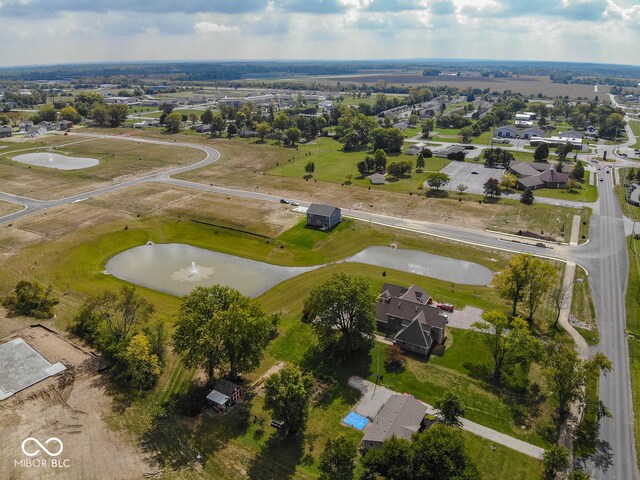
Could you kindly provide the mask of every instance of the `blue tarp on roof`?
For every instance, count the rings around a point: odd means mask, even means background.
[[[354,412],[350,412],[343,420],[344,423],[355,428],[359,430],[363,430],[369,422],[367,418],[360,415]]]

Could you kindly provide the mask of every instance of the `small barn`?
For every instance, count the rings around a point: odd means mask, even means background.
[[[8,125],[5,125],[0,127],[0,138],[11,137],[12,135],[12,127]]]
[[[311,204],[307,211],[307,226],[324,230],[330,229],[337,225],[341,220],[341,210],[334,206],[318,204]]]
[[[243,393],[242,388],[238,385],[227,380],[222,379],[216,383],[213,390],[208,394],[206,398],[209,403],[212,404],[217,411],[222,412],[231,406],[237,403],[241,400]]]
[[[382,185],[386,183],[384,174],[376,173],[369,176],[370,183],[376,185]]]

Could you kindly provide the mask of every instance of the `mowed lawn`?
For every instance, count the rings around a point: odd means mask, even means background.
[[[56,198],[90,190],[107,184],[119,178],[128,178],[150,172],[193,163],[203,159],[206,155],[201,151],[196,149],[166,145],[156,145],[140,142],[97,138],[93,139],[66,137],[58,135],[46,137],[41,141],[19,143],[0,150],[0,181],[3,191],[40,199]],[[74,157],[87,157],[99,160],[99,164],[90,168],[75,170],[61,170],[27,165],[11,159],[17,155],[37,152],[53,153]]]
[[[289,159],[269,170],[268,174],[300,178],[308,178],[310,182],[315,180],[336,183],[343,183],[348,182],[347,175],[351,175],[350,183],[357,186],[389,191],[402,192],[414,191],[429,177],[429,172],[438,171],[449,163],[449,160],[432,157],[424,160],[426,164],[423,173],[415,173],[415,166],[416,156],[400,154],[395,154],[387,156],[387,165],[393,162],[406,161],[411,162],[413,169],[412,174],[396,179],[387,175],[387,183],[383,185],[372,185],[366,174],[362,177],[356,167],[357,163],[365,159],[366,155],[373,155],[367,150],[348,152],[342,150],[343,145],[337,141],[326,137],[321,137],[308,144],[298,146],[298,155],[302,152],[304,156],[293,159]],[[315,170],[312,177],[308,177],[305,168],[308,162],[314,162]],[[405,144],[405,149],[410,145]]]
[[[640,240],[629,240],[629,281],[626,296],[626,307],[630,370],[633,402],[635,411],[640,407],[640,293]],[[636,415],[634,418],[634,425],[636,449],[640,448],[640,418]],[[640,459],[636,460],[640,467]]]
[[[597,174],[596,177],[596,181],[594,185],[589,184],[590,171],[585,171],[582,182],[579,188],[569,191],[569,189],[563,188],[556,189],[548,188],[537,189],[533,192],[535,196],[565,200],[585,202],[594,202],[598,199]]]
[[[640,148],[640,121],[631,121],[628,123],[636,137],[636,143],[631,147],[634,148]]]
[[[195,375],[171,355],[158,387],[146,396],[134,398],[116,394],[118,410],[108,415],[108,424],[131,432],[152,451],[171,461],[190,463],[198,452],[205,456],[204,471],[211,476],[229,478],[314,478],[317,474],[318,458],[327,440],[343,434],[357,441],[361,434],[339,424],[359,395],[345,383],[352,373],[368,377],[377,370],[377,347],[370,354],[341,363],[327,362],[314,350],[315,338],[310,327],[300,321],[303,301],[313,287],[337,270],[358,274],[370,279],[373,293],[386,281],[402,284],[417,283],[436,298],[450,301],[460,308],[468,304],[483,308],[502,307],[503,303],[493,288],[459,285],[406,273],[389,270],[365,265],[338,263],[308,273],[277,285],[256,300],[268,311],[281,313],[282,318],[279,335],[268,347],[264,360],[257,371],[247,376],[248,383],[255,380],[278,361],[299,362],[316,373],[322,393],[312,407],[306,443],[277,441],[263,411],[261,396],[249,398],[246,405],[223,417],[203,415],[195,419],[175,416],[168,401],[186,391]],[[160,217],[129,221],[124,231],[121,224],[96,226],[94,232],[78,232],[67,241],[46,243],[26,248],[9,262],[2,287],[4,291],[24,274],[23,267],[38,264],[37,278],[45,283],[52,282],[57,292],[70,291],[59,307],[60,326],[67,324],[73,312],[68,310],[85,295],[117,288],[125,283],[102,273],[106,260],[115,254],[150,239],[156,242],[180,241],[221,251],[284,264],[304,264],[336,260],[368,244],[388,245],[392,239],[405,248],[416,248],[479,262],[496,270],[505,265],[507,255],[495,252],[488,255],[480,248],[403,234],[358,222],[345,222],[341,228],[324,234],[297,226],[267,243],[263,238],[189,222],[168,222]],[[428,361],[410,359],[405,372],[385,375],[385,384],[400,391],[408,391],[427,401],[432,401],[441,392],[453,385],[461,389],[470,408],[467,417],[502,431],[539,444],[544,442],[535,428],[521,430],[515,424],[507,395],[483,387],[483,380],[469,376],[475,365],[486,364],[487,356],[470,333],[451,330],[450,347],[443,357]],[[491,442],[464,434],[473,455],[482,455],[477,461],[486,478],[538,478],[541,463],[508,449],[491,450]],[[141,288],[140,292],[156,305],[159,317],[165,319],[170,330],[180,300],[175,297]],[[191,478],[191,470],[170,473],[170,478]],[[254,415],[260,417],[260,423],[251,422]]]

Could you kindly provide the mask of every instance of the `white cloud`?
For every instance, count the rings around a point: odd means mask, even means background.
[[[235,26],[228,26],[223,24],[219,24],[212,22],[205,21],[201,21],[195,24],[195,32],[198,34],[224,33],[239,31],[239,27]]]

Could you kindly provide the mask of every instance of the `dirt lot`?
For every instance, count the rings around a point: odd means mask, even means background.
[[[0,201],[0,218],[4,216],[21,210],[22,208],[21,206],[16,204],[2,201]]]
[[[101,418],[102,413],[112,409],[111,399],[107,396],[103,379],[97,371],[100,361],[86,351],[81,350],[60,336],[39,327],[31,328],[27,327],[20,332],[23,339],[52,363],[60,361],[67,366],[68,370],[24,390],[0,403],[0,426],[3,438],[0,444],[0,479],[105,479],[128,479],[141,478],[145,472],[153,472],[157,470],[126,437],[109,429]],[[53,436],[63,441],[63,452],[57,457],[48,457],[44,451],[30,459],[47,460],[47,466],[38,468],[21,466],[16,466],[14,462],[29,458],[22,452],[21,443],[28,437],[34,437],[42,443]],[[50,466],[52,458],[61,463],[68,458],[67,468]]]
[[[160,172],[181,165],[194,163],[204,158],[204,152],[194,149],[103,139],[88,139],[80,137],[64,137],[56,135],[30,141],[24,140],[18,143],[5,144],[6,148],[0,150],[0,181],[2,191],[44,200],[65,197],[115,183],[119,183],[141,176]],[[51,152],[69,156],[95,158],[101,162],[96,166],[84,169],[67,171],[27,165],[12,161],[12,157],[20,153]]]

